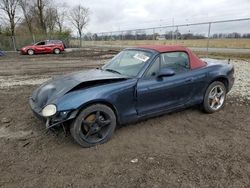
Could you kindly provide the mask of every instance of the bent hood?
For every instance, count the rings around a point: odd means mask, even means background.
[[[31,97],[32,101],[36,104],[36,107],[41,109],[42,108],[46,105],[52,102],[56,99],[60,98],[60,97],[74,89],[92,87],[96,85],[111,83],[112,81],[116,82],[117,81],[123,80],[128,78],[127,76],[109,72],[107,71],[97,69],[93,69],[91,70],[75,72],[64,76],[57,77],[54,79],[50,80],[46,82],[34,91]]]

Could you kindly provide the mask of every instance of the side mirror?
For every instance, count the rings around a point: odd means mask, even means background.
[[[161,69],[158,75],[158,77],[162,78],[160,77],[166,77],[175,75],[175,71],[173,69],[169,68],[165,68]]]

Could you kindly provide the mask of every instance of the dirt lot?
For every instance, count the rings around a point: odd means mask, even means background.
[[[237,79],[233,90],[229,96],[225,108],[220,112],[209,115],[203,113],[196,107],[133,124],[128,125],[117,129],[111,141],[106,144],[88,149],[83,149],[73,142],[70,136],[66,137],[62,134],[57,136],[44,130],[44,125],[33,116],[29,108],[27,100],[32,91],[37,85],[54,76],[81,69],[92,68],[104,63],[105,59],[111,56],[104,53],[98,53],[91,57],[94,53],[84,52],[78,52],[59,56],[47,55],[35,56],[31,57],[12,54],[0,58],[0,167],[0,187],[238,187],[250,187],[250,78],[249,74],[250,68],[250,63],[246,61],[233,61],[236,68]]]

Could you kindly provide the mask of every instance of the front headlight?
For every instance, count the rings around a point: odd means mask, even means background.
[[[48,104],[50,105],[45,106],[42,111],[42,115],[45,117],[49,117],[55,115],[57,111],[57,109],[55,105],[53,104]]]

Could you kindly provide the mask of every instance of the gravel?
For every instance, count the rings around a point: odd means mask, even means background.
[[[250,99],[250,63],[249,61],[237,60],[232,61],[232,62],[235,68],[235,82],[233,87],[229,94],[229,96],[234,96],[248,99],[249,101]]]
[[[38,85],[45,82],[51,78],[47,77],[41,76],[36,77],[30,76],[0,76],[0,88],[10,88],[18,86],[31,85]]]
[[[235,81],[234,85],[232,89],[229,93],[229,96],[238,97],[250,100],[250,63],[249,61],[239,60],[231,60],[231,63],[234,65],[235,69]],[[32,85],[37,85],[41,84],[51,78],[51,74],[50,76],[46,75],[38,75],[34,76],[26,75],[13,75],[9,76],[0,76],[0,89],[4,89],[11,88],[19,86]],[[227,60],[224,61],[227,62]]]

